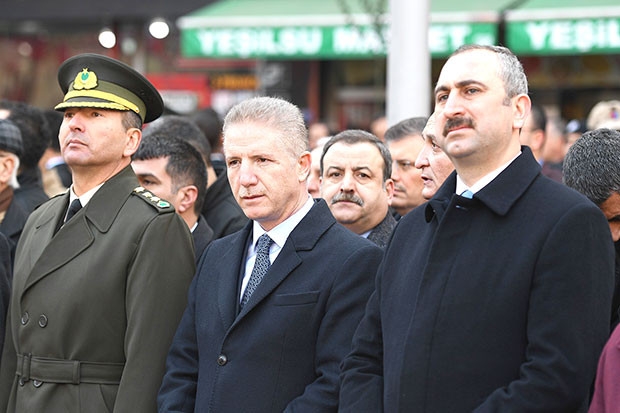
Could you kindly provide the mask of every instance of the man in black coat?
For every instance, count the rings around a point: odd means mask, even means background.
[[[452,54],[441,71],[435,91],[436,140],[457,168],[425,207],[417,208],[401,219],[388,246],[376,279],[376,289],[355,335],[352,350],[342,364],[340,406],[341,412],[552,412],[586,412],[597,359],[608,336],[614,261],[613,245],[605,218],[598,208],[579,193],[541,175],[539,166],[528,147],[520,146],[519,135],[530,109],[526,77],[518,60],[506,47],[465,45]]]
[[[300,109],[285,101],[273,98],[254,98],[236,105],[226,116],[224,131],[224,146],[230,183],[237,200],[251,221],[241,231],[210,243],[203,255],[189,293],[189,302],[174,339],[167,361],[167,369],[158,398],[159,412],[337,412],[339,364],[350,348],[351,338],[373,286],[373,279],[382,251],[370,242],[354,234],[337,223],[323,200],[313,200],[307,192],[306,181],[310,167],[310,155],[307,151],[307,133]]]
[[[136,153],[132,157],[132,166],[142,187],[150,191],[158,197],[170,202],[174,206],[176,211],[183,219],[192,233],[194,244],[194,252],[197,264],[203,251],[213,239],[214,232],[201,214],[201,208],[205,197],[207,177],[204,162],[199,152],[189,143],[180,139],[156,132],[145,134]]]

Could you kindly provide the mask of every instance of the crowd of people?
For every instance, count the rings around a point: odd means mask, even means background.
[[[333,131],[322,121],[308,125],[298,106],[277,97],[255,97],[234,105],[222,119],[209,107],[187,116],[166,113],[161,95],[145,77],[122,62],[98,54],[80,54],[63,62],[57,76],[65,98],[52,110],[42,110],[20,102],[0,100],[0,410],[8,412],[458,412],[615,412],[620,406],[620,185],[620,101],[599,102],[586,120],[549,119],[543,107],[531,101],[524,67],[509,49],[497,46],[465,45],[446,60],[434,89],[434,111],[430,117],[416,115],[388,127],[385,117],[374,119],[370,129]]]

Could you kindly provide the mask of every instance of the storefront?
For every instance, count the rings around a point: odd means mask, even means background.
[[[240,60],[257,62],[252,69],[260,82],[255,94],[275,94],[289,98],[303,108],[309,121],[321,118],[328,121],[335,128],[355,127],[366,128],[373,118],[385,110],[386,53],[389,31],[388,15],[382,10],[366,10],[360,1],[342,0],[317,0],[310,2],[285,2],[277,0],[222,0],[181,18],[178,22],[181,32],[181,53],[185,59],[217,59],[232,62]],[[492,44],[497,42],[497,29],[500,18],[500,7],[510,1],[500,2],[496,11],[489,11],[482,1],[470,1],[467,10],[454,12],[454,0],[433,0],[428,50],[434,58],[444,57],[461,44],[468,43]],[[222,112],[228,108],[218,107]]]
[[[370,10],[361,5],[374,3],[349,0],[317,0],[310,2],[287,2],[276,0],[221,0],[180,18],[178,22],[181,32],[181,52],[186,60],[196,59],[255,62],[246,72],[256,76],[258,88],[242,93],[277,94],[291,99],[305,110],[309,120],[321,118],[328,120],[335,128],[356,127],[365,128],[376,114],[383,112],[385,105],[386,53],[389,37],[389,14],[382,10]],[[492,5],[487,1],[430,0],[431,9],[428,45],[420,45],[412,39],[411,47],[427,47],[432,60],[432,78],[428,81],[434,82],[446,56],[459,46],[467,43],[490,44],[505,44],[521,57],[529,77],[533,99],[565,117],[583,117],[596,100],[619,95],[620,83],[620,6],[614,4],[618,0],[526,0],[516,9],[508,9],[516,2],[509,0],[498,1]],[[228,109],[221,105],[220,112]]]

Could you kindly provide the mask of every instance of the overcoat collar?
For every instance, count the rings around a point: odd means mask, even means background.
[[[90,225],[94,226],[97,230],[103,233],[107,232],[124,204],[131,195],[132,190],[139,185],[131,166],[127,166],[103,185],[97,192],[86,206],[82,209],[54,235],[55,228],[58,222],[65,213],[69,197],[68,192],[51,200],[48,205],[43,206],[42,214],[34,229],[34,238],[40,240],[30,252],[36,261],[28,277],[24,290],[51,272],[64,265],[89,247],[95,241]]]
[[[521,146],[522,153],[501,173],[485,187],[474,195],[474,199],[480,201],[496,214],[502,216],[506,215],[511,208],[540,174],[541,167],[532,154],[528,146]],[[456,170],[446,180],[435,195],[426,206],[425,215],[427,222],[431,221],[435,215],[440,219],[455,194],[456,182]],[[471,199],[464,202],[476,202]]]
[[[226,324],[232,327],[271,293],[298,266],[302,263],[302,257],[298,254],[303,251],[312,250],[325,232],[336,222],[324,200],[316,198],[315,203],[308,213],[300,222],[290,234],[277,258],[270,267],[267,274],[236,318],[238,305],[237,275],[242,271],[247,241],[252,234],[252,220],[235,236],[226,238],[226,241],[231,243],[229,250],[223,258],[224,262],[234,262],[238,263],[231,269],[237,269],[234,275],[226,278],[221,277],[218,281],[218,297],[220,310]]]

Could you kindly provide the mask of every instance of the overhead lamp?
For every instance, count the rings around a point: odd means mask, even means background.
[[[170,32],[170,28],[168,24],[165,20],[160,18],[155,18],[157,19],[152,20],[149,26],[149,32],[154,38],[159,39],[163,39],[168,36]]]
[[[108,27],[104,27],[100,32],[98,38],[98,40],[102,47],[109,49],[113,48],[116,44],[116,36],[114,32]]]

